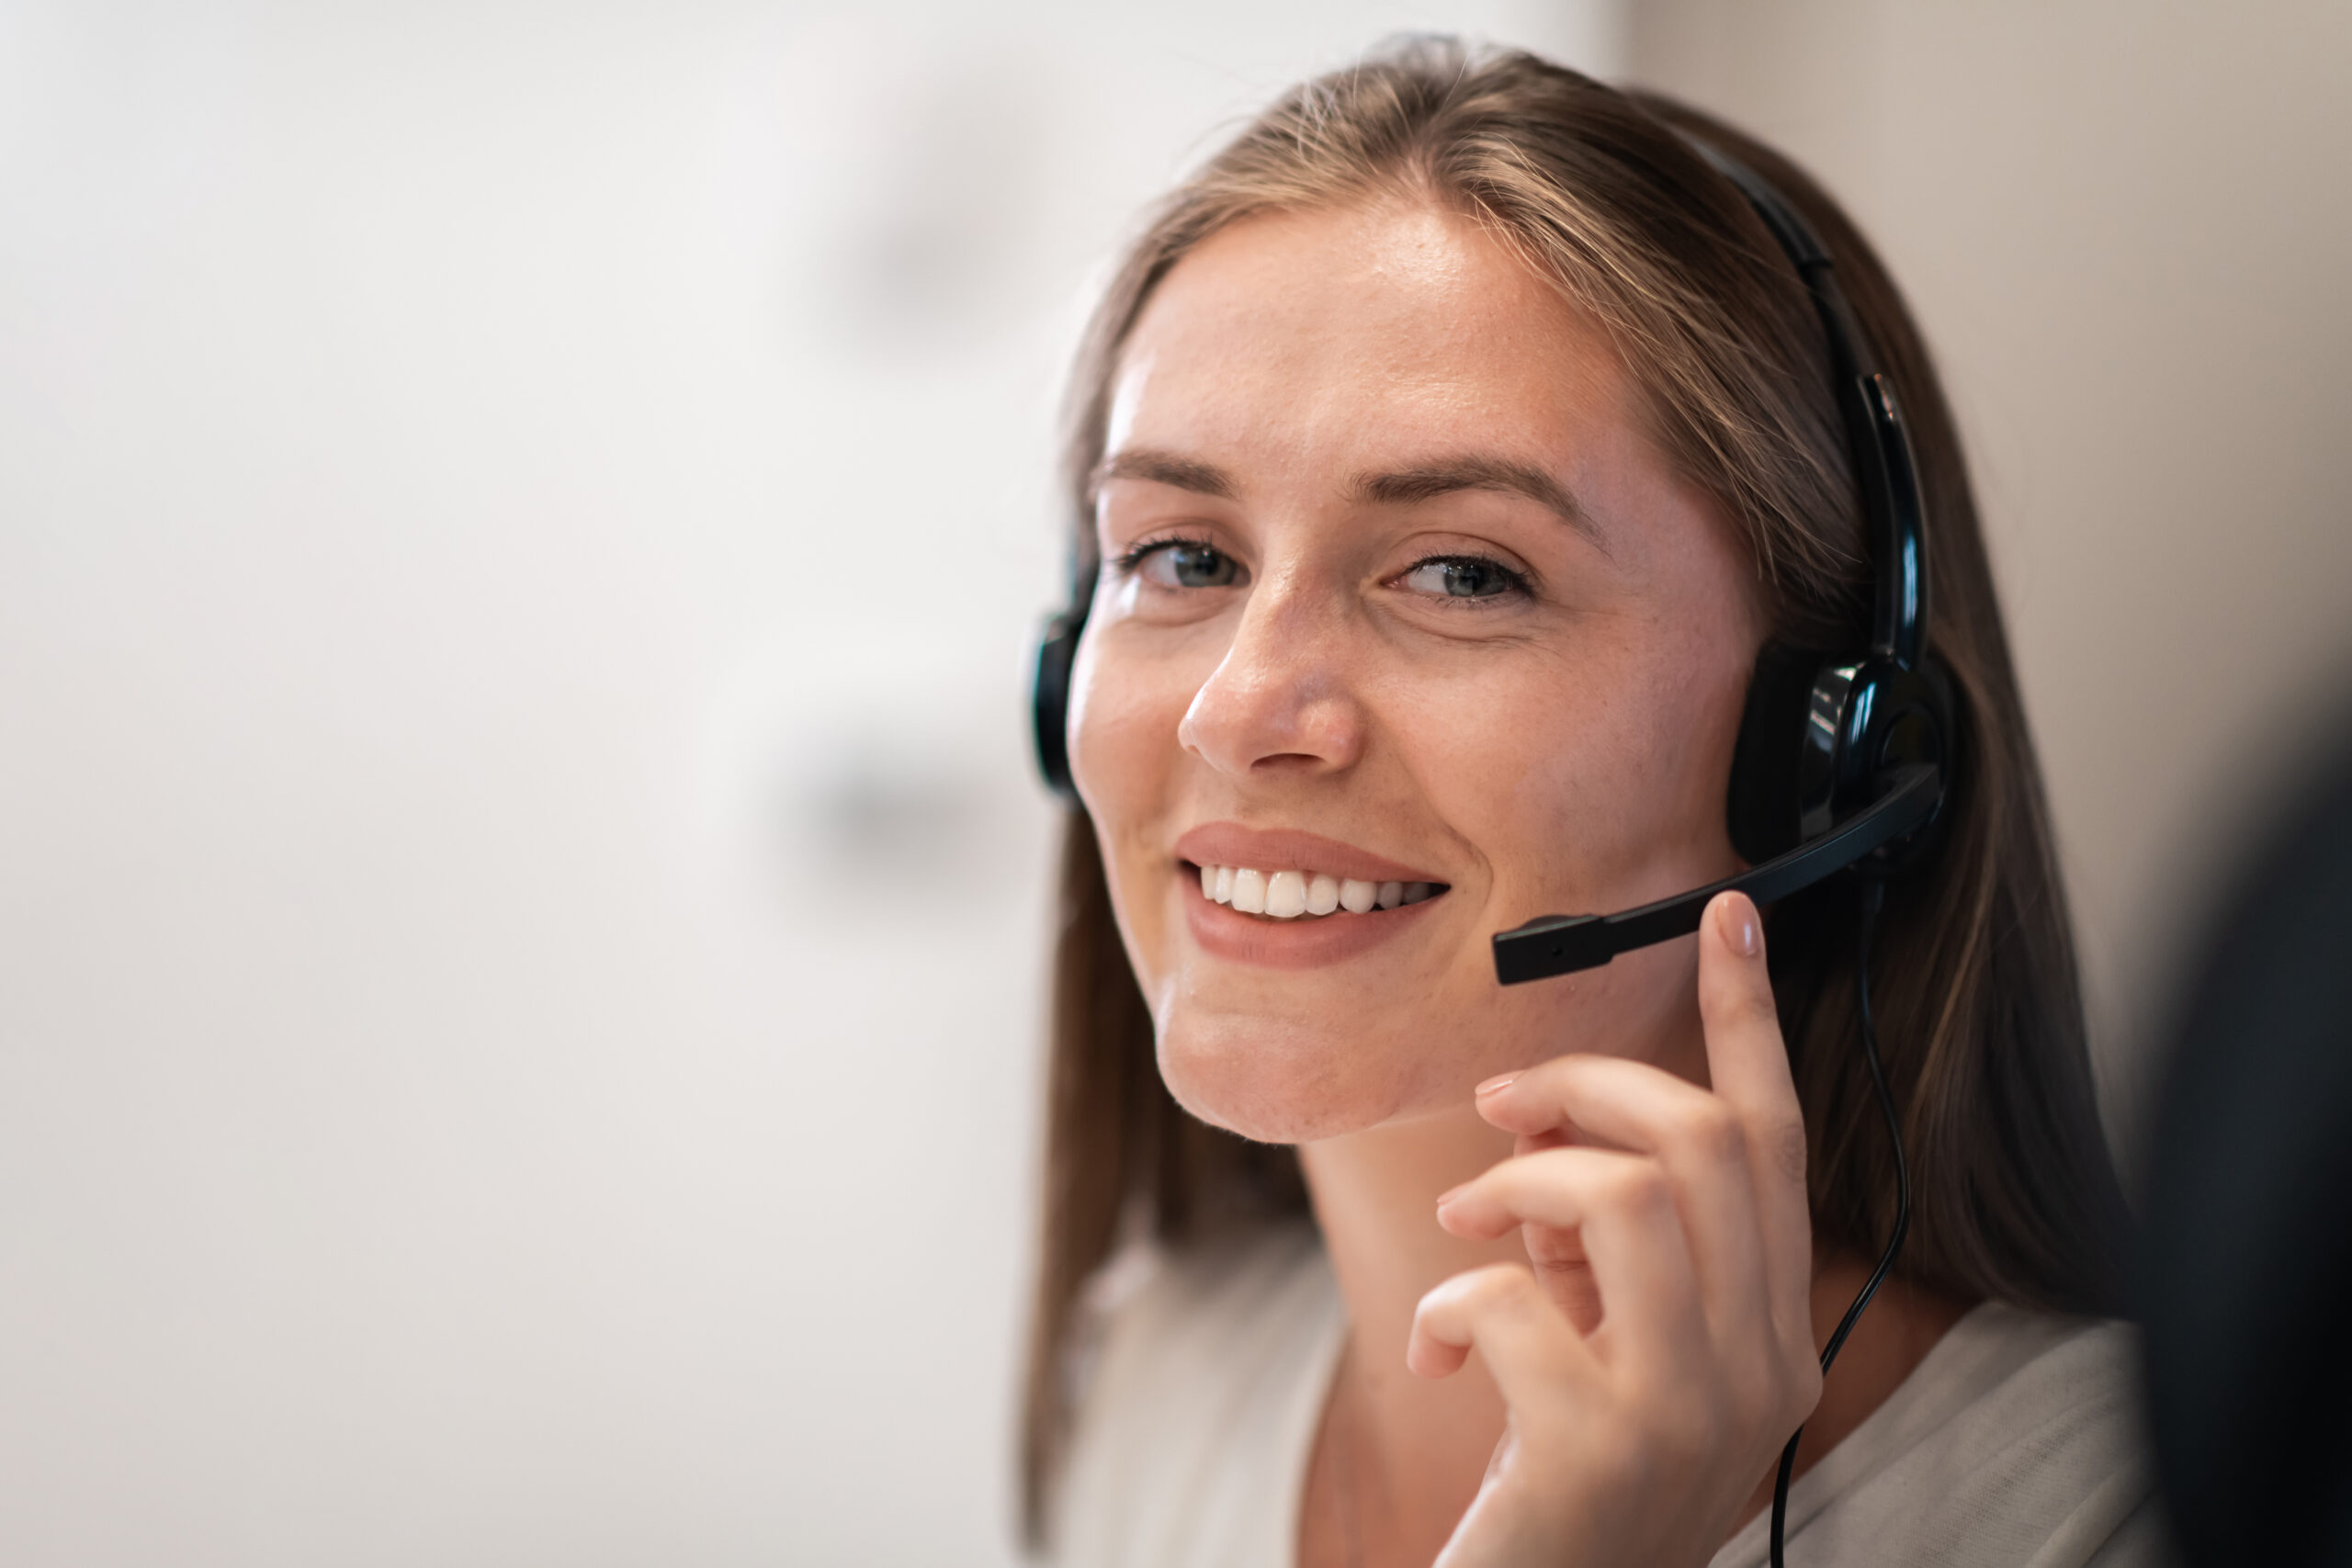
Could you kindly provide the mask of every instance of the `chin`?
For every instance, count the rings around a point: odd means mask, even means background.
[[[1444,1096],[1438,1085],[1422,1083],[1408,1056],[1403,1057],[1356,1032],[1295,1027],[1262,1017],[1210,1021],[1181,1016],[1164,1021],[1159,1032],[1158,1062],[1163,1079],[1177,1102],[1200,1120],[1258,1142],[1291,1145],[1311,1143],[1366,1129],[1431,1107]]]

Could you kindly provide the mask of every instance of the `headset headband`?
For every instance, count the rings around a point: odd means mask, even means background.
[[[1826,333],[1836,394],[1856,466],[1875,577],[1871,651],[1907,670],[1920,663],[1927,616],[1923,504],[1908,435],[1892,389],[1835,278],[1832,258],[1815,232],[1775,188],[1747,165],[1701,138],[1685,134],[1685,139],[1703,159],[1739,190],[1803,279]]]

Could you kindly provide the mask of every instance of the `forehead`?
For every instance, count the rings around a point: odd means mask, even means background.
[[[1255,216],[1219,231],[1170,269],[1129,337],[1117,369],[1108,446],[1114,451],[1132,440],[1218,446],[1228,457],[1358,461],[1396,456],[1397,447],[1477,441],[1555,468],[1600,435],[1626,431],[1625,378],[1600,327],[1508,246],[1464,217],[1424,204],[1394,199],[1355,207]]]

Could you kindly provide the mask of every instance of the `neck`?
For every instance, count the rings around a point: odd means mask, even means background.
[[[1526,1253],[1516,1234],[1485,1244],[1451,1236],[1437,1225],[1434,1204],[1440,1192],[1476,1176],[1512,1153],[1512,1138],[1482,1121],[1466,1106],[1300,1147],[1300,1156],[1334,1274],[1349,1313],[1351,1339],[1332,1404],[1351,1416],[1345,1432],[1326,1431],[1324,1446],[1346,1445],[1337,1467],[1350,1476],[1364,1522],[1368,1560],[1431,1561],[1476,1494],[1505,1418],[1502,1400],[1476,1357],[1453,1378],[1434,1382],[1413,1375],[1402,1360],[1414,1311],[1422,1294],[1456,1273],[1498,1261],[1525,1262]]]

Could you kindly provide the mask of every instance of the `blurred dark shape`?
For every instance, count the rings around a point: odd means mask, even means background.
[[[905,919],[913,905],[949,909],[977,886],[1001,883],[1026,840],[1009,829],[1004,812],[1002,757],[975,753],[959,734],[918,711],[880,714],[873,725],[818,728],[797,738],[783,780],[785,835],[778,845],[786,897],[832,920],[876,905],[895,908]]]
[[[2153,1147],[2142,1281],[2152,1414],[2161,1483],[2186,1562],[2194,1564],[2352,1564],[2352,742],[2340,741],[2228,899],[2180,1011]]]

